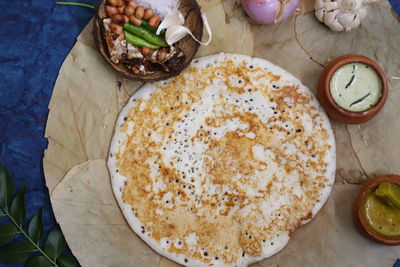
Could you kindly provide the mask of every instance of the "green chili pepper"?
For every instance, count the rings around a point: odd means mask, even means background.
[[[150,25],[147,19],[142,19],[142,21],[141,26],[142,26],[154,33],[157,31],[157,28],[150,26]]]
[[[162,39],[154,33],[147,29],[147,28],[140,26],[136,26],[132,24],[128,23],[123,26],[125,30],[132,34],[133,34],[147,41],[148,42],[161,47],[168,47],[169,45]]]
[[[142,26],[147,29],[151,31],[152,32],[156,33],[157,29],[158,28],[150,26],[149,21],[147,19],[143,19],[142,22],[141,26]],[[166,29],[162,29],[164,30],[161,30],[160,35],[165,35],[166,31]]]
[[[130,33],[126,31],[124,31],[127,42],[135,46],[142,47],[147,47],[153,50],[160,48],[160,47],[151,43],[150,43],[143,39]]]

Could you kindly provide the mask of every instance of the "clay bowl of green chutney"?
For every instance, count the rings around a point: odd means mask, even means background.
[[[395,246],[400,244],[400,175],[382,175],[370,179],[363,183],[360,188],[353,207],[353,218],[356,225],[362,234],[371,239],[382,244]]]
[[[388,89],[387,80],[384,71],[376,62],[369,58],[361,55],[353,54],[349,54],[337,58],[330,62],[324,70],[319,79],[317,96],[321,104],[329,116],[341,122],[351,124],[358,124],[366,122],[376,116],[385,104],[388,94]]]

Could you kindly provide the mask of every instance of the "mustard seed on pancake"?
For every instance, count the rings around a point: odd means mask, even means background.
[[[327,200],[334,182],[335,164],[335,143],[329,121],[310,91],[289,73],[265,60],[231,54],[220,54],[194,60],[191,66],[179,76],[166,81],[145,85],[131,97],[118,118],[110,150],[108,164],[115,196],[130,226],[147,244],[160,254],[186,266],[245,266],[271,256],[284,248],[296,228],[312,219]]]

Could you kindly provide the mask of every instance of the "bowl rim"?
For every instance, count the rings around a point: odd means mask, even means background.
[[[376,113],[382,108],[385,103],[387,99],[388,93],[388,85],[386,76],[384,72],[380,66],[376,62],[369,58],[365,56],[357,54],[347,54],[339,57],[330,62],[327,66],[323,84],[326,98],[330,105],[333,106],[336,111],[343,115],[354,118],[362,118],[371,114]],[[380,78],[382,83],[382,94],[379,100],[375,105],[368,109],[364,111],[355,112],[347,110],[339,106],[333,98],[330,91],[330,82],[333,75],[340,67],[350,63],[363,63],[370,66],[376,71]]]
[[[192,61],[195,57],[200,47],[199,43],[195,41],[195,45],[193,53],[189,56],[187,56],[187,59],[180,69],[168,73],[164,73],[158,77],[149,77],[149,75],[138,75],[123,71],[118,69],[115,65],[119,65],[114,63],[110,60],[109,53],[104,40],[103,36],[104,32],[104,28],[101,23],[103,18],[101,18],[99,14],[102,7],[106,5],[107,0],[100,0],[96,6],[93,24],[92,34],[94,38],[96,49],[100,54],[102,59],[116,72],[121,75],[125,78],[135,81],[141,82],[148,83],[165,80],[169,78],[177,76],[190,65]],[[181,6],[181,1],[190,1],[194,6],[190,11],[194,11],[199,18],[200,29],[199,34],[200,35],[195,37],[202,40],[203,34],[203,29],[204,25],[203,21],[201,17],[201,8],[196,0],[178,0]]]
[[[353,206],[353,218],[356,224],[363,234],[375,241],[383,244],[393,246],[400,245],[400,237],[394,237],[386,236],[377,232],[369,226],[365,219],[363,206],[367,193],[374,189],[382,183],[385,182],[389,182],[394,183],[400,185],[400,175],[389,174],[387,175],[382,175],[374,177],[368,180],[362,184],[359,190]]]

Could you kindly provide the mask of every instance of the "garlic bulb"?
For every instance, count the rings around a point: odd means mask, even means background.
[[[360,23],[367,16],[366,3],[362,0],[316,0],[314,6],[315,10],[315,14],[319,21],[320,21],[327,25],[331,30],[336,31],[349,31],[352,29],[359,27]]]

